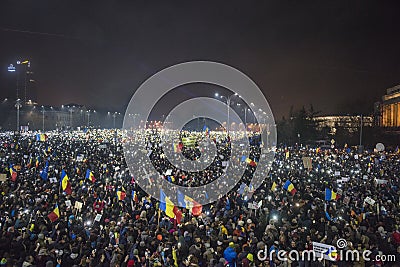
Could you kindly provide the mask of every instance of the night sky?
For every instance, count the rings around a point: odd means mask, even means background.
[[[258,84],[265,94],[277,119],[288,114],[291,105],[298,107],[311,104],[323,114],[342,113],[372,113],[374,101],[379,101],[387,88],[400,83],[400,37],[399,6],[396,2],[338,1],[160,1],[77,1],[1,0],[0,8],[0,98],[15,98],[15,76],[7,71],[7,66],[19,59],[30,59],[36,88],[38,104],[60,105],[73,102],[89,106],[123,111],[134,91],[141,83],[157,71],[174,64],[194,60],[210,60],[224,63],[239,69],[248,75]]]

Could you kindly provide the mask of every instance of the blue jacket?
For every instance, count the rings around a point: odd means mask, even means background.
[[[225,260],[227,260],[231,267],[232,266],[234,265],[230,265],[235,262],[237,255],[237,254],[234,249],[235,248],[227,247],[224,252],[224,256]]]

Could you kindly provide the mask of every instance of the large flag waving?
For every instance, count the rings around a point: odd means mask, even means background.
[[[161,189],[160,190],[160,207],[159,205],[160,210],[164,211],[168,217],[173,218],[175,217],[174,209],[174,205],[172,201],[166,196],[165,192]]]
[[[92,170],[87,169],[86,174],[86,179],[89,179],[93,184],[96,180],[92,172],[90,171]]]
[[[194,216],[199,216],[202,212],[202,205],[197,202],[192,198],[184,194],[178,190],[177,195],[177,199],[180,206],[185,207],[185,208],[190,210]]]
[[[60,181],[61,186],[63,191],[67,193],[66,194],[70,195],[72,193],[72,189],[71,184],[69,181],[69,180],[68,176],[64,170],[62,170]]]
[[[340,197],[340,195],[339,195],[332,190],[326,188],[325,191],[325,200],[327,201],[334,200],[338,200]]]
[[[126,193],[124,189],[122,187],[122,189],[117,191],[116,194],[117,192],[117,197],[119,201],[123,201],[125,199],[126,195]]]
[[[10,171],[11,179],[14,183],[15,182],[17,178],[17,172],[14,168],[14,165],[12,164],[10,164],[9,171]]]
[[[48,213],[48,217],[52,223],[53,222],[56,221],[60,216],[58,205],[56,204],[54,209],[49,215]]]
[[[294,187],[293,183],[289,180],[288,179],[285,183],[283,188],[289,192],[293,195],[294,195],[297,191]]]
[[[40,141],[43,142],[47,140],[47,135],[45,134],[37,134],[36,137],[36,141]]]

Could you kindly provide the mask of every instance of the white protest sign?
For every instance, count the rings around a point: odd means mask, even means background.
[[[315,242],[312,243],[313,251],[314,253],[317,258],[321,258],[322,257],[327,260],[333,261],[337,261],[332,257],[331,257],[328,255],[327,254],[328,251],[337,251],[335,247],[331,245]]]
[[[376,178],[375,180],[377,185],[386,184],[388,183],[388,181],[383,179],[378,179]]]
[[[71,207],[72,206],[71,201],[72,200],[66,200],[65,203],[67,207]]]
[[[371,199],[373,198],[367,197],[366,197],[364,201],[365,202],[371,205],[374,205],[375,204],[375,200]]]
[[[75,204],[75,208],[79,210],[81,210],[83,205],[83,203],[78,201],[76,201]]]
[[[102,215],[101,214],[97,214],[94,220],[98,222],[100,222],[100,219],[101,221]]]

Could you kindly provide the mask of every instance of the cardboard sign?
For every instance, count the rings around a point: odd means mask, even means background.
[[[383,179],[375,179],[375,181],[377,185],[386,184],[388,183],[388,181]]]
[[[0,174],[0,182],[4,182],[7,181],[7,174]]]
[[[75,205],[74,207],[79,210],[83,209],[82,208],[83,204],[84,203],[77,201],[76,200]]]
[[[305,169],[307,169],[311,170],[312,168],[312,161],[311,157],[304,157],[302,158],[303,162],[303,165]]]
[[[373,198],[367,197],[366,197],[364,201],[365,202],[371,205],[374,205],[375,204],[375,200],[371,199]]]
[[[72,200],[66,200],[65,203],[67,207],[71,207],[72,206],[71,201]]]

